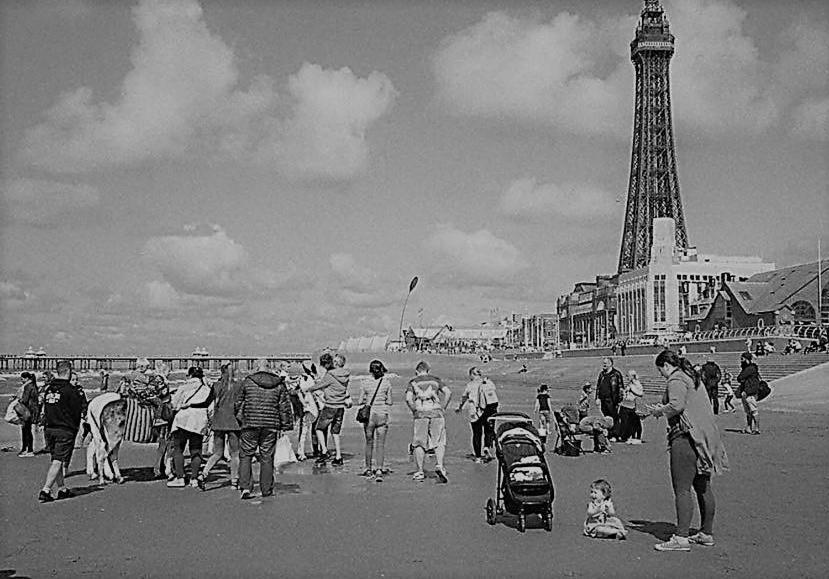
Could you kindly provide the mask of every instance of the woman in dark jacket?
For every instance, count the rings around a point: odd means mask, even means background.
[[[738,395],[741,399],[746,417],[746,427],[742,432],[758,435],[760,434],[758,418],[757,396],[759,391],[760,379],[759,371],[757,366],[753,361],[753,355],[749,352],[743,352],[741,355],[741,371],[737,378],[739,385]]]
[[[34,457],[32,425],[38,419],[39,411],[38,391],[35,374],[28,372],[21,373],[21,392],[19,398],[19,402],[25,406],[29,411],[30,415],[27,421],[21,422],[21,429],[22,443],[21,452],[17,455],[20,457]]]
[[[200,477],[201,481],[206,480],[212,468],[224,457],[226,443],[229,450],[230,461],[230,479],[232,488],[238,488],[239,468],[239,437],[241,428],[234,412],[234,407],[240,387],[239,381],[235,379],[235,370],[228,362],[221,366],[221,376],[212,386],[215,406],[211,422],[211,428],[213,432],[213,453],[208,460]]]

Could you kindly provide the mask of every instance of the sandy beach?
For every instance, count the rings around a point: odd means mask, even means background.
[[[2,507],[2,567],[4,576],[197,577],[257,576],[490,577],[711,577],[823,577],[829,568],[823,537],[829,532],[829,499],[823,490],[829,480],[829,446],[826,442],[825,412],[761,410],[762,437],[739,435],[744,419],[740,412],[718,417],[731,461],[731,471],[713,481],[717,500],[716,547],[697,547],[690,553],[657,553],[651,545],[671,535],[674,515],[662,421],[646,420],[643,446],[614,445],[614,454],[567,458],[547,453],[556,488],[554,527],[550,534],[533,518],[525,535],[518,532],[515,519],[505,516],[494,526],[486,525],[483,506],[494,491],[497,463],[475,464],[470,459],[470,429],[463,415],[449,414],[447,464],[450,484],[439,484],[433,474],[422,484],[410,480],[414,467],[407,454],[411,423],[400,396],[402,380],[396,380],[397,399],[386,449],[393,472],[382,484],[361,479],[363,438],[352,409],[347,413],[343,433],[345,467],[314,469],[310,462],[288,465],[278,474],[275,497],[242,502],[226,482],[226,467],[217,470],[205,493],[192,489],[167,489],[162,481],[151,481],[152,446],[128,444],[121,451],[121,465],[129,481],[121,486],[99,487],[86,481],[83,452],[76,449],[68,482],[76,497],[43,506],[36,499],[49,458],[17,459],[18,429],[5,423],[0,428],[0,445],[16,451],[0,453],[0,499]],[[612,482],[617,509],[631,530],[627,542],[591,540],[580,535],[590,481],[602,477]],[[535,390],[528,385],[501,380],[500,393],[503,409],[524,411]],[[455,375],[471,361],[435,362],[458,394],[464,383]],[[392,370],[403,370],[411,360],[390,361]],[[352,367],[358,372],[363,360],[355,359]],[[570,393],[554,392],[558,402]]]

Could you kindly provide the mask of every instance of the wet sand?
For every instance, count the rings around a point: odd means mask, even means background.
[[[0,452],[1,576],[122,577],[334,576],[347,577],[552,577],[823,577],[829,573],[829,556],[824,543],[829,530],[829,453],[825,413],[761,411],[762,437],[738,434],[744,418],[741,412],[719,416],[731,463],[731,471],[713,481],[717,500],[716,547],[695,547],[691,553],[657,553],[651,545],[671,534],[674,514],[664,442],[664,422],[645,421],[643,446],[614,445],[613,455],[567,458],[547,453],[556,486],[554,530],[549,534],[531,517],[526,534],[518,533],[515,518],[504,516],[494,527],[486,524],[483,505],[494,492],[497,463],[478,465],[470,460],[470,430],[463,414],[448,416],[448,484],[439,484],[432,473],[423,484],[410,481],[414,466],[407,454],[411,423],[399,393],[386,449],[394,472],[379,484],[357,476],[362,469],[362,433],[351,409],[346,415],[343,437],[346,466],[316,470],[309,462],[286,466],[277,477],[276,496],[243,502],[226,484],[227,468],[219,467],[204,493],[194,489],[167,489],[162,481],[148,481],[154,450],[150,445],[126,445],[121,454],[121,465],[129,480],[125,485],[100,487],[86,481],[83,450],[76,450],[68,483],[77,493],[74,498],[41,506],[36,500],[49,457],[17,459],[18,429],[5,423],[0,428],[0,446],[14,445],[15,452]],[[627,541],[591,540],[581,535],[589,482],[600,477],[612,482],[617,510],[632,530]],[[522,384],[503,380],[500,393],[504,409],[526,409],[535,391]],[[458,396],[463,383],[451,383]],[[556,393],[561,400],[572,393]]]

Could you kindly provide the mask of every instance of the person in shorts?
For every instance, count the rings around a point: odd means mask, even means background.
[[[415,368],[416,376],[409,381],[405,396],[406,402],[413,415],[413,436],[412,445],[417,467],[412,479],[419,482],[425,479],[423,468],[426,452],[429,442],[435,447],[436,466],[435,471],[439,480],[444,483],[449,482],[443,462],[446,444],[446,437],[444,412],[450,403],[452,392],[439,378],[431,374],[428,362],[420,361]]]
[[[317,420],[315,430],[321,453],[315,463],[319,465],[325,464],[329,457],[326,442],[326,432],[329,428],[335,447],[335,455],[331,462],[331,466],[343,466],[343,460],[341,450],[341,440],[340,436],[345,409],[350,408],[353,404],[348,391],[350,379],[350,371],[345,367],[345,357],[340,354],[333,355],[327,352],[321,355],[319,359],[321,367],[327,372],[313,384],[302,388],[302,392],[310,392],[322,390],[324,398],[324,405]]]
[[[70,362],[65,359],[57,362],[56,375],[45,391],[44,400],[45,432],[46,445],[50,450],[51,460],[44,485],[38,496],[39,502],[52,502],[55,498],[62,499],[71,496],[70,491],[65,487],[64,474],[70,463],[75,442],[81,423],[84,406],[84,399],[77,389],[71,382],[72,371]],[[56,497],[52,495],[53,486],[58,488]]]

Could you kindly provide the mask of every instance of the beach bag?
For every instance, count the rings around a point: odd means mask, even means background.
[[[297,459],[292,448],[289,437],[287,435],[283,434],[277,441],[275,449],[274,460],[274,464],[278,465],[297,462]]]
[[[370,402],[366,405],[361,406],[356,415],[356,420],[358,423],[367,424],[369,420],[370,416],[371,408],[374,402],[382,382],[382,378],[379,379],[375,391],[372,397]]]
[[[10,401],[5,414],[5,418],[6,422],[17,425],[21,424],[26,421],[22,419],[17,409],[17,405],[22,406],[24,405],[20,404],[18,399],[14,398]]]
[[[571,457],[577,457],[581,455],[582,451],[581,444],[581,440],[568,440],[567,438],[563,438],[561,445],[560,450],[561,455]]]
[[[771,394],[771,388],[767,382],[763,380],[760,380],[758,387],[757,397],[757,401],[762,401]]]

